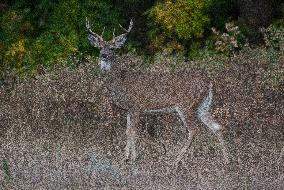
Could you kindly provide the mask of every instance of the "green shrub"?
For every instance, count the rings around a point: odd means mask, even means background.
[[[149,10],[147,12],[148,17],[150,21],[151,29],[148,34],[151,42],[151,46],[155,49],[159,49],[165,46],[174,49],[182,49],[182,45],[178,40],[189,40],[195,38],[201,38],[203,35],[205,26],[208,22],[208,18],[203,12],[206,4],[204,0],[200,0],[196,1],[192,0],[179,0],[175,1],[169,0],[165,0],[167,1],[159,2]]]
[[[15,68],[19,74],[26,75],[37,73],[37,68],[48,67],[59,62],[64,59],[68,59],[73,56],[81,53],[86,54],[97,54],[97,50],[89,45],[87,38],[87,34],[85,26],[85,20],[87,16],[92,24],[92,28],[94,32],[101,33],[102,29],[106,26],[105,38],[108,39],[112,36],[113,26],[119,27],[119,23],[123,23],[119,11],[114,6],[110,0],[102,0],[98,1],[88,0],[86,1],[72,0],[52,1],[42,0],[33,2],[19,1],[12,3],[10,7],[0,17],[1,26],[0,27],[1,40],[0,44],[1,62],[8,67]]]
[[[265,44],[267,48],[280,51],[281,52],[283,52],[284,50],[284,27],[275,25],[270,25],[269,27],[265,29],[261,29],[262,33],[263,33],[264,37]]]
[[[225,23],[231,22],[232,20],[236,20],[238,16],[238,1],[236,0],[206,0],[206,5],[205,14],[208,16],[210,23],[211,28],[213,26],[223,31],[224,29]]]
[[[268,63],[265,67],[265,71],[263,74],[264,81],[266,86],[270,87],[273,89],[277,89],[284,88],[284,35],[284,27],[277,25],[271,25],[266,29],[262,29],[262,34],[263,32],[265,42],[266,50],[266,57],[268,61]]]
[[[239,27],[234,25],[234,23],[230,22],[232,23],[227,23],[225,24],[226,32],[221,34],[221,33],[214,28],[212,28],[213,33],[216,35],[215,42],[215,47],[217,51],[223,53],[227,55],[230,55],[234,53],[244,45],[245,39],[244,35],[240,32]]]

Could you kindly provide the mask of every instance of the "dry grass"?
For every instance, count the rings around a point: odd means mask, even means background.
[[[140,124],[139,137],[137,144],[138,160],[134,165],[128,165],[122,162],[124,147],[126,142],[124,113],[113,110],[105,96],[100,83],[94,73],[95,68],[94,64],[87,63],[74,70],[57,68],[53,73],[40,76],[35,79],[29,79],[17,82],[13,88],[9,86],[3,87],[0,91],[0,189],[284,189],[284,176],[283,172],[284,160],[283,156],[284,136],[284,114],[283,91],[263,90],[259,82],[255,70],[248,65],[239,64],[243,58],[236,57],[222,75],[216,78],[213,112],[215,117],[225,128],[223,132],[231,157],[229,165],[224,165],[218,141],[213,134],[199,122],[200,129],[192,145],[181,164],[174,171],[170,164],[186,139],[186,133],[179,120],[173,115],[142,116]]]

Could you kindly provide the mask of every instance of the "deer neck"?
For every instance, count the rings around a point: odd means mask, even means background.
[[[103,79],[104,79],[105,88],[107,88],[108,92],[113,104],[123,109],[129,109],[129,103],[127,97],[127,92],[126,87],[124,84],[123,78],[123,73],[119,66],[119,63],[113,62],[112,65],[113,66],[109,72],[107,73]]]
[[[118,63],[116,63],[116,57],[114,56],[111,64],[112,66],[109,72],[105,74],[104,78],[104,82],[107,88],[111,91],[115,91],[119,90],[122,85],[122,73]]]

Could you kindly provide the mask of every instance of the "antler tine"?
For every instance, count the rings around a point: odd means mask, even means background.
[[[120,27],[126,32],[128,32],[128,30],[127,30],[119,24]]]
[[[130,32],[133,26],[133,20],[131,18],[129,28],[128,27],[128,32]]]
[[[90,29],[90,24],[88,18],[86,16],[86,27],[89,32]]]
[[[101,36],[102,38],[105,30],[105,27],[104,26]]]
[[[128,29],[126,29],[119,24],[119,25],[125,32],[129,33],[131,30],[133,26],[133,21],[131,18],[130,24]]]
[[[115,27],[113,30],[113,38],[115,38]]]

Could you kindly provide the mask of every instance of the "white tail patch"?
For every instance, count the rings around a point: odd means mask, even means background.
[[[203,101],[199,107],[197,112],[198,116],[199,119],[208,127],[215,133],[216,132],[222,128],[220,124],[219,124],[215,121],[214,120],[210,114],[209,110],[212,103],[213,96],[212,83],[210,83],[209,88],[209,93],[208,95]]]
[[[102,60],[100,62],[100,68],[102,72],[106,71],[110,71],[111,69],[111,64],[109,62]]]

